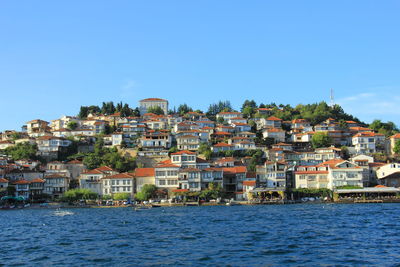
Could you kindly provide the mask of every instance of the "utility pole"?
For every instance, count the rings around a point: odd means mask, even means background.
[[[334,99],[334,93],[333,89],[331,89],[330,94],[330,103],[331,107],[334,107],[335,104]]]

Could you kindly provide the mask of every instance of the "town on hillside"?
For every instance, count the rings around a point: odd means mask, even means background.
[[[258,105],[252,100],[246,100],[239,111],[235,111],[228,101],[211,104],[207,112],[194,110],[185,104],[171,110],[168,101],[160,98],[150,98],[139,101],[137,108],[130,108],[127,104],[107,102],[101,106],[82,106],[78,116],[63,116],[50,122],[40,119],[29,120],[20,131],[8,130],[0,133],[0,196],[2,200],[19,199],[32,202],[68,200],[75,201],[81,198],[153,201],[178,201],[189,199],[206,202],[224,199],[254,203],[277,201],[349,200],[353,201],[384,200],[395,201],[400,195],[400,166],[398,162],[400,151],[400,134],[394,124],[377,120],[368,125],[347,114],[337,105],[327,105],[324,101],[318,104],[291,106],[287,105],[265,104]]]

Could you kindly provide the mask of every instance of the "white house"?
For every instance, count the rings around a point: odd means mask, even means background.
[[[147,113],[149,108],[160,107],[163,111],[166,116],[168,113],[168,101],[164,99],[156,98],[148,98],[139,101],[139,106],[140,114],[142,115],[146,113]]]
[[[266,128],[265,130],[264,128],[263,134],[262,132],[264,138],[273,138],[277,143],[281,142],[285,142],[285,131],[279,128]]]
[[[353,136],[352,140],[352,144],[355,148],[356,154],[361,154],[376,153],[378,149],[379,151],[380,146],[384,149],[385,136],[382,134],[371,132],[361,132]]]
[[[126,193],[130,194],[130,197],[133,197],[135,192],[134,179],[133,175],[126,173],[119,173],[109,176],[107,176],[101,179],[102,185],[102,194],[100,195],[113,195],[117,193]]]

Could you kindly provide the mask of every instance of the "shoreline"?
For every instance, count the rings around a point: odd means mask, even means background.
[[[48,206],[32,205],[28,207],[0,208],[0,210],[14,210],[37,209],[67,209],[86,208],[84,209],[93,208],[97,209],[118,208],[145,208],[150,209],[154,208],[177,207],[190,207],[197,206],[195,207],[208,206],[224,206],[228,207],[235,206],[251,206],[274,205],[303,204],[311,205],[320,204],[379,204],[396,203],[400,203],[400,200],[367,200],[363,201],[344,201],[314,202],[310,201],[306,202],[299,201],[283,202],[274,202],[254,203],[250,203],[246,201],[239,201],[231,203],[203,203],[199,205],[197,202],[177,203],[159,203],[151,205],[137,205],[139,206],[131,205],[110,206],[100,205],[65,205],[62,203],[52,203]]]

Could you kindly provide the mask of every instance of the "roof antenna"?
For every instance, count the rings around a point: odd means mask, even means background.
[[[334,99],[334,93],[333,89],[331,89],[330,94],[330,104],[332,108],[333,108],[335,104]]]

